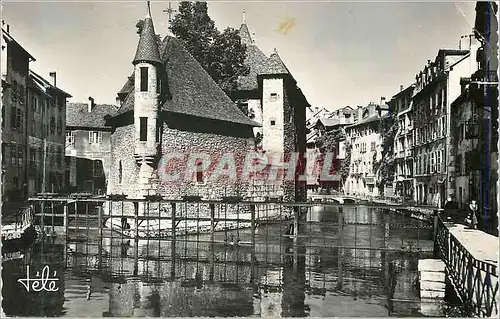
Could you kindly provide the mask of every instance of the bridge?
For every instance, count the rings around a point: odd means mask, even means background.
[[[80,230],[86,232],[89,239],[89,231],[97,232],[97,237],[102,238],[104,232],[111,232],[104,225],[105,221],[115,218],[130,220],[133,225],[153,224],[154,232],[140,232],[138,227],[133,227],[127,232],[121,232],[120,238],[130,238],[137,248],[141,240],[157,240],[171,243],[170,253],[172,261],[179,258],[176,246],[181,242],[188,243],[219,245],[233,245],[247,249],[251,252],[247,260],[239,260],[238,263],[253,265],[254,258],[263,249],[268,253],[267,237],[265,248],[256,247],[255,240],[259,225],[276,225],[276,233],[266,234],[270,239],[279,242],[287,238],[295,243],[301,239],[303,230],[311,227],[311,223],[305,216],[311,213],[311,209],[319,206],[337,208],[340,213],[338,221],[318,222],[343,229],[348,225],[380,225],[387,232],[380,246],[374,247],[368,242],[365,247],[354,244],[357,249],[375,250],[389,252],[405,249],[404,244],[400,247],[392,247],[385,239],[390,230],[387,221],[384,217],[380,218],[370,217],[360,221],[356,212],[361,206],[357,204],[330,202],[303,202],[289,203],[273,200],[268,200],[264,202],[244,201],[240,198],[228,198],[218,201],[208,201],[197,198],[189,198],[181,200],[169,200],[153,197],[142,199],[114,198],[30,198],[35,208],[36,224],[42,227],[62,230],[65,234],[66,238]],[[477,230],[470,230],[461,225],[444,221],[436,210],[433,214],[408,205],[394,205],[383,203],[369,203],[367,207],[400,212],[403,218],[414,220],[401,223],[400,228],[414,228],[432,231],[434,240],[434,252],[446,263],[446,274],[462,302],[467,305],[472,315],[484,317],[498,317],[499,294],[498,289],[498,238]],[[408,245],[419,251],[425,250],[425,246],[417,241]],[[237,230],[237,239],[228,239],[227,231]],[[321,234],[324,248],[331,239],[328,234]],[[134,209],[131,215],[122,208],[127,204],[133,204]],[[350,244],[339,238],[334,238],[340,241],[341,247],[348,249]],[[279,246],[278,255],[288,255]],[[413,218],[415,212],[419,212],[419,222]],[[193,240],[185,236],[193,233],[197,238]],[[207,256],[207,262],[211,262],[214,258]],[[163,228],[168,229],[167,233],[160,233]],[[297,251],[291,248],[296,259]],[[351,217],[345,211],[354,212]],[[102,250],[102,239],[98,245]]]

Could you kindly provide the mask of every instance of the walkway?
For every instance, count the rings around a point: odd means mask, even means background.
[[[499,244],[498,237],[488,234],[480,230],[470,229],[464,225],[451,222],[443,222],[440,217],[437,224],[436,244],[439,248],[440,256],[446,265],[448,275],[464,304],[470,307],[471,315],[483,317],[491,317],[498,318],[499,313],[500,295],[498,291],[498,272]]]
[[[498,265],[499,255],[499,238],[479,230],[472,229],[468,229],[465,225],[449,223],[445,223],[449,230],[449,231],[472,256],[477,260],[493,263]]]

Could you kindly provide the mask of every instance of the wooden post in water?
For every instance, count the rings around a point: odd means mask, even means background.
[[[254,251],[255,247],[255,232],[256,224],[255,217],[256,207],[253,203],[251,206],[250,204],[251,222],[251,242],[252,248]]]
[[[175,279],[175,275],[176,255],[176,203],[171,203],[171,207],[172,211],[171,216],[171,221],[172,225],[171,232],[171,277]]]
[[[67,245],[68,241],[68,202],[64,203],[63,214],[63,223],[65,234],[65,242]]]
[[[139,237],[138,230],[138,216],[139,206],[139,202],[134,202],[134,211],[135,227],[134,246],[134,276],[138,276],[138,241]]]
[[[210,210],[211,231],[210,256],[210,267],[209,280],[212,281],[214,280],[215,264],[215,240],[214,236],[215,230],[215,204],[211,203],[209,204]]]
[[[337,266],[338,270],[338,280],[337,289],[342,289],[343,283],[343,243],[344,235],[343,231],[344,217],[343,208],[339,206],[338,225],[339,239],[340,241],[338,251],[338,262]]]
[[[294,237],[294,245],[296,245],[298,240],[299,226],[299,207],[295,207],[293,208],[294,212],[294,219],[293,223]]]
[[[98,266],[100,270],[102,267],[102,245],[103,227],[103,223],[102,216],[104,208],[105,207],[99,207],[98,212],[98,225],[99,229],[98,244]],[[111,201],[110,204],[111,206]]]

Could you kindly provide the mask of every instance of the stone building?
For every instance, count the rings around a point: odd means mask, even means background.
[[[240,37],[247,49],[245,63],[249,68],[249,74],[238,79],[237,91],[231,93],[233,100],[242,105],[247,106],[250,116],[262,126],[254,128],[255,135],[262,142],[257,146],[271,156],[281,155],[286,156],[291,153],[301,153],[301,164],[297,171],[297,177],[306,169],[306,111],[310,106],[294,78],[284,63],[276,50],[268,58],[257,46],[251,36],[246,21],[241,26],[239,32]],[[304,198],[306,182],[295,181],[294,183],[285,183],[283,197],[293,200],[298,196]]]
[[[351,153],[351,158],[349,174],[344,186],[344,193],[348,195],[375,196],[379,195],[376,186],[376,172],[374,169],[374,164],[382,159],[381,149],[382,139],[380,132],[380,121],[381,117],[387,116],[388,108],[381,109],[380,105],[371,103],[365,107],[358,106],[357,113],[358,111],[357,120],[354,124],[345,127],[346,137],[347,142],[352,146]]]
[[[29,102],[27,96],[27,90],[29,83],[29,63],[35,60],[32,55],[28,52],[13,38],[7,25],[5,30],[2,26],[1,70],[2,78],[2,123],[2,203],[5,204],[12,201],[17,201],[27,198],[28,192],[27,146],[28,142],[27,113],[29,109],[26,104]]]
[[[454,188],[450,186],[451,178],[447,178],[447,174],[453,174],[454,167],[452,167],[449,149],[451,144],[451,118],[450,104],[461,94],[460,78],[468,76],[478,67],[473,61],[469,50],[444,50],[439,50],[435,61],[428,60],[427,65],[416,76],[416,81],[413,98],[414,132],[413,136],[414,144],[413,148],[415,187],[414,199],[418,204],[434,205],[442,204],[447,197],[455,198]]]
[[[498,33],[498,23],[496,14],[499,6],[493,2],[478,2],[476,8],[475,35],[481,44],[475,55],[472,51],[472,59],[478,62],[478,69],[460,79],[461,93],[451,104],[451,125],[452,129],[450,155],[452,166],[450,170],[451,184],[455,192],[455,198],[460,208],[467,209],[469,203],[474,199],[478,204],[479,228],[498,235],[498,213],[497,193],[498,171],[498,61]]]
[[[64,170],[63,166],[65,117],[66,99],[71,96],[56,86],[56,72],[50,73],[50,82],[29,69],[29,63],[36,60],[11,36],[8,25],[2,32],[2,112],[2,203],[20,202],[39,192],[46,192],[61,191],[64,187]]]
[[[57,87],[55,72],[50,73],[51,83],[34,72],[30,70],[28,94],[29,103],[27,115],[28,127],[28,191],[30,195],[40,192],[58,192],[65,191],[67,186],[65,177],[64,156],[65,140],[64,135],[66,123],[66,100],[72,96]]]
[[[107,118],[107,124],[113,128],[111,135],[111,167],[108,185],[108,194],[124,194],[131,198],[142,198],[146,195],[161,195],[167,198],[179,198],[183,196],[200,196],[206,198],[219,198],[226,196],[245,196],[247,179],[238,177],[238,172],[241,177],[245,156],[255,148],[253,128],[260,125],[246,116],[217,85],[194,58],[187,52],[178,39],[167,36],[160,42],[155,33],[152,19],[148,7],[148,12],[139,31],[140,37],[135,56],[132,61],[134,66],[133,76],[128,78],[123,88],[118,95],[120,106],[117,111]],[[215,169],[221,170],[229,165],[226,175],[214,174]],[[132,213],[134,208],[127,206],[124,211]]]
[[[459,208],[467,208],[472,199],[477,200],[480,187],[480,177],[478,174],[482,169],[477,150],[480,143],[477,122],[477,116],[473,107],[473,102],[470,98],[468,83],[470,83],[470,78],[466,79],[462,79],[463,91],[461,95],[451,104],[452,120],[451,125],[454,129],[452,134],[453,138],[453,152],[455,167],[454,171],[456,198]]]
[[[414,183],[413,180],[413,157],[412,153],[413,139],[413,128],[412,99],[414,87],[412,84],[406,88],[401,84],[400,91],[388,102],[391,112],[397,113],[398,128],[394,141],[394,159],[395,163],[394,178],[395,183],[394,187],[395,191],[395,195],[404,198],[413,198]]]
[[[107,180],[110,174],[111,158],[111,139],[112,127],[106,124],[105,116],[116,113],[117,107],[113,105],[101,104],[95,104],[93,98],[89,97],[88,103],[70,103],[68,107],[66,121],[66,161],[68,185],[73,192],[83,192],[97,194],[105,194],[107,189]]]

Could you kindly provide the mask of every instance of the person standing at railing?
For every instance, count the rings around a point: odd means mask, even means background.
[[[477,211],[478,207],[476,202],[477,201],[473,200],[472,201],[469,205],[470,212],[466,219],[466,221],[472,228],[477,229],[478,222],[477,215]]]

